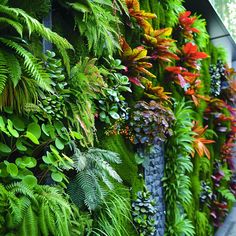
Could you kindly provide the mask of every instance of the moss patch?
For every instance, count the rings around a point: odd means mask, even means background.
[[[142,190],[144,182],[142,178],[143,177],[139,177],[139,173],[138,166],[135,161],[135,151],[133,146],[129,141],[124,139],[123,137],[119,135],[114,135],[116,136],[106,136],[99,140],[101,140],[101,141],[99,145],[103,148],[116,152],[120,155],[122,162],[116,170],[123,180],[125,185],[132,188],[132,193],[134,194],[139,191]]]

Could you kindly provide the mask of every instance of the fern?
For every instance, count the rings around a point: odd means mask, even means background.
[[[195,234],[194,228],[191,221],[187,219],[187,218],[185,214],[180,214],[179,210],[175,209],[172,209],[177,213],[175,213],[175,217],[173,219],[173,224],[167,226],[165,232],[165,236],[178,236],[182,235],[189,236],[194,236]]]
[[[197,211],[198,212],[195,212],[196,228],[196,235],[199,236],[206,236],[211,235],[209,231],[210,229],[210,224],[206,215],[206,213]]]
[[[231,202],[235,202],[235,197],[231,191],[230,190],[223,187],[219,188],[218,190],[222,196],[223,197],[229,201]]]
[[[3,53],[1,49],[0,50],[0,94],[2,93],[5,87],[7,79],[7,76],[8,72],[6,66],[7,62],[6,61]]]
[[[96,59],[89,60],[89,58],[86,58],[78,63],[72,68],[70,78],[68,82],[71,90],[64,90],[65,93],[70,95],[71,99],[68,99],[69,114],[68,117],[71,123],[84,137],[80,142],[84,146],[93,146],[95,130],[95,123],[94,119],[95,111],[95,100],[98,99],[101,94],[103,94],[102,90],[106,85],[101,75],[99,69],[95,65]]]
[[[199,48],[202,49],[206,48],[207,44],[208,46],[209,40],[209,35],[206,28],[206,21],[203,19],[201,19],[201,16],[196,16],[197,18],[194,23],[193,26],[195,28],[197,28],[200,32],[200,33],[195,35],[195,40],[196,46],[197,44]]]
[[[163,179],[163,186],[165,190],[166,213],[166,226],[167,228],[166,235],[170,236],[174,235],[178,236],[183,234],[184,235],[194,235],[194,229],[191,222],[185,214],[185,209],[191,206],[192,199],[191,186],[191,182],[188,174],[192,173],[193,169],[193,166],[191,161],[190,154],[193,150],[192,146],[193,138],[192,139],[193,134],[191,130],[192,126],[192,111],[191,107],[186,104],[183,99],[183,101],[177,102],[174,107],[175,121],[172,128],[173,130],[173,136],[171,136],[167,142],[166,147],[166,157],[167,159],[165,167],[165,175]]]
[[[54,32],[53,32],[48,28],[47,28],[37,20],[34,18],[30,16],[24,11],[22,9],[16,8],[12,8],[5,5],[0,5],[0,12],[7,15],[15,20],[22,25],[26,25],[28,27],[26,27],[29,33],[29,37],[32,33],[35,33],[56,45],[56,46],[58,50],[61,54],[63,58],[65,66],[69,72],[69,58],[66,51],[68,49],[73,49],[72,45],[65,39],[60,36]]]
[[[88,47],[89,51],[93,51],[94,55],[99,57],[103,55],[111,55],[116,52],[116,50],[120,48],[118,41],[119,36],[118,31],[118,24],[120,23],[118,17],[112,14],[113,8],[113,4],[111,0],[105,1],[93,1],[87,0],[82,3],[77,2],[64,4],[63,5],[72,10],[75,15],[75,25],[79,30],[81,36],[85,36],[88,43]],[[123,8],[125,8],[121,0],[118,2],[121,3]],[[115,7],[120,7],[117,3]]]
[[[153,11],[154,9],[153,13],[157,13],[158,17],[160,20],[161,27],[166,27],[166,26],[170,27],[174,27],[178,21],[178,17],[180,13],[184,11],[185,9],[182,3],[183,3],[183,0],[165,0],[159,1],[159,12],[157,12],[155,11],[157,3],[156,4],[155,0],[151,0],[151,4]],[[161,14],[158,14],[159,13]]]
[[[37,59],[30,53],[21,46],[18,44],[12,41],[5,38],[0,38],[0,42],[4,43],[6,45],[15,50],[16,53],[24,59],[24,65],[26,69],[31,76],[36,79],[40,87],[48,91],[52,91],[50,86],[51,82],[49,75],[50,74],[47,74]]]
[[[4,56],[6,60],[7,61],[6,66],[8,70],[9,76],[14,86],[15,87],[16,87],[18,83],[21,79],[22,74],[22,70],[19,62],[17,58],[11,53],[7,51],[3,51],[4,55]]]
[[[18,22],[5,17],[0,17],[0,23],[6,23],[10,26],[14,28],[21,37],[22,37],[23,31],[23,26]]]
[[[109,151],[96,148],[91,148],[85,152],[81,152],[74,144],[74,156],[73,154],[74,166],[78,172],[75,178],[71,180],[68,186],[68,192],[72,199],[74,203],[80,207],[87,206],[89,210],[94,210],[101,202],[104,198],[106,193],[105,185],[109,189],[114,188],[111,180],[122,181],[120,177],[115,170],[111,167],[110,163],[121,163],[120,159],[116,153]]]
[[[0,213],[6,216],[3,223],[5,227],[0,227],[0,231],[1,235],[7,235],[7,233],[16,233],[16,235],[32,235],[37,236],[41,235],[70,236],[73,229],[71,222],[71,219],[75,220],[79,217],[78,212],[74,215],[74,211],[66,195],[62,194],[59,189],[49,186],[42,186],[36,185],[32,189],[21,183],[14,183],[4,187],[4,186],[0,184]]]

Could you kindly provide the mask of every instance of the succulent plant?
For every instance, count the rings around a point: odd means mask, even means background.
[[[209,69],[209,72],[211,76],[211,89],[210,87],[211,95],[212,95],[216,97],[220,95],[222,89],[224,89],[228,87],[228,83],[226,77],[226,69],[224,64],[221,60],[217,60],[217,64],[215,65],[211,65]]]
[[[174,116],[171,110],[152,100],[151,102],[140,101],[134,106],[134,110],[131,115],[130,125],[133,131],[134,135],[134,143],[137,144],[139,143],[144,144],[151,144],[157,141],[165,141],[167,137],[172,135],[172,131],[170,127],[172,122],[175,120]]]
[[[121,65],[121,61],[117,59],[116,60],[110,57],[109,69],[105,68],[102,69],[102,73],[106,79],[106,82],[108,86],[107,88],[104,88],[104,92],[105,96],[104,96],[98,101],[99,113],[99,117],[101,121],[110,124],[116,121],[120,120],[120,121],[128,119],[128,104],[125,100],[125,98],[123,95],[124,92],[132,92],[130,88],[130,83],[128,77],[119,73],[120,70],[124,70],[125,66]]]
[[[41,102],[40,100],[39,106],[41,109],[41,111],[42,115],[50,119],[51,121],[52,119],[61,120],[65,115],[65,110],[64,97],[55,94],[50,96],[45,97]]]
[[[132,214],[134,223],[138,231],[140,236],[150,236],[155,235],[155,231],[156,231],[155,227],[156,223],[154,216],[156,212],[155,205],[155,201],[151,199],[151,193],[145,189],[144,190],[137,193],[137,200],[133,201],[132,206]]]

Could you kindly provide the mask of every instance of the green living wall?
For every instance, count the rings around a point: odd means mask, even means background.
[[[235,88],[234,71],[226,66],[224,50],[215,47],[210,43],[204,19],[185,10],[182,0],[67,0],[39,0],[31,1],[1,0],[0,5],[0,111],[0,235],[64,235],[150,236],[155,235],[154,204],[144,184],[142,158],[136,154],[137,147],[147,149],[160,140],[165,143],[165,173],[163,180],[166,209],[165,235],[170,236],[200,236],[213,235],[224,219],[232,205],[236,189],[233,179],[232,151],[235,138],[235,110],[231,107],[235,100]],[[41,23],[50,14],[52,19],[52,29],[47,28]],[[52,43],[52,51],[44,51],[44,41]]]

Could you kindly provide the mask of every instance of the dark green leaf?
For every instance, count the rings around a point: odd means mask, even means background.
[[[27,131],[34,135],[35,138],[38,139],[40,138],[41,134],[41,129],[40,127],[37,123],[33,122],[34,123],[30,123],[27,128]]]

